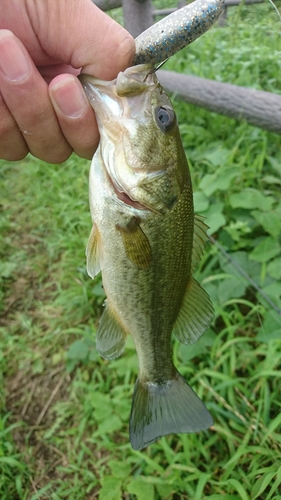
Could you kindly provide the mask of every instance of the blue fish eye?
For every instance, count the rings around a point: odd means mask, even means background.
[[[175,114],[172,108],[164,107],[165,106],[161,106],[156,108],[155,113],[156,122],[162,132],[168,132],[172,128],[175,123]]]

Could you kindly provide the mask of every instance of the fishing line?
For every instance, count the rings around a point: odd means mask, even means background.
[[[277,314],[281,316],[281,311],[279,308],[270,298],[259,286],[248,274],[230,255],[211,235],[207,235],[210,240],[219,250],[233,266],[255,289],[274,310]],[[277,7],[272,0],[268,0],[274,8],[281,22],[281,15]]]
[[[278,16],[279,16],[281,22],[281,15],[278,9],[274,3],[273,0],[269,0],[269,1],[276,11]]]
[[[231,257],[229,253],[225,251],[223,247],[210,235],[207,236],[210,240],[220,251],[228,260],[239,272],[262,296],[267,302],[275,311],[277,314],[281,316],[281,311],[279,308],[270,298],[259,286],[235,260]]]

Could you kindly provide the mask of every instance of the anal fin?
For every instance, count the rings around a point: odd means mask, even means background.
[[[105,304],[105,309],[102,315],[97,332],[96,341],[96,346],[97,350],[102,357],[106,359],[113,359],[120,356],[124,349],[127,337],[127,333],[120,324],[114,313],[110,308],[107,302]]]
[[[185,344],[193,344],[199,339],[211,322],[214,315],[213,307],[209,296],[206,292],[193,277],[190,277],[180,310],[173,329],[175,334],[179,341]]]

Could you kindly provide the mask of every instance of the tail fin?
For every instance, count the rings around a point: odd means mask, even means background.
[[[172,433],[191,433],[206,429],[214,423],[211,415],[203,403],[178,372],[175,378],[163,384],[157,384],[149,382],[143,384],[137,378],[134,393],[130,421],[130,438],[132,447],[137,450],[142,449],[155,441],[162,436]]]

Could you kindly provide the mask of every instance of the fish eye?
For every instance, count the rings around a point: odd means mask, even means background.
[[[175,123],[175,114],[172,108],[161,106],[156,108],[155,113],[156,120],[157,124],[163,133],[164,132],[168,132],[172,128]]]

